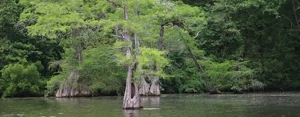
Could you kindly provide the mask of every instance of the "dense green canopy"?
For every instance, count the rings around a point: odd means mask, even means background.
[[[119,0],[0,0],[0,93],[1,97],[24,96],[41,96],[45,94],[55,95],[56,91],[70,88],[79,91],[87,91],[94,95],[123,95],[125,88],[127,66],[133,66],[133,82],[142,85],[139,79],[144,77],[144,81],[151,84],[152,77],[159,78],[160,90],[164,93],[193,93],[208,92],[207,87],[212,87],[222,91],[232,91],[238,93],[245,91],[268,90],[295,90],[300,89],[300,11],[299,7],[300,1],[296,0],[203,0],[199,1],[191,0],[127,0],[127,2]],[[124,10],[128,16],[124,18]],[[126,52],[131,51],[130,56]]]

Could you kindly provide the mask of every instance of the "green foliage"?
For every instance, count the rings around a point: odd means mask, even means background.
[[[65,48],[65,53],[62,54],[62,60],[57,61],[53,61],[49,62],[50,64],[50,69],[53,69],[58,67],[61,69],[57,70],[56,75],[52,76],[47,82],[47,86],[46,86],[49,93],[55,93],[55,92],[59,87],[61,85],[65,83],[72,82],[74,78],[70,77],[69,76],[71,71],[74,70],[78,70],[81,68],[78,66],[78,62],[75,60],[74,59],[74,52],[73,48]],[[76,83],[75,83],[71,85],[76,85]]]
[[[3,0],[0,5],[0,21],[2,24],[0,26],[1,29],[6,27],[3,26],[3,23],[7,25],[9,24],[11,25],[15,25],[13,24],[17,23],[18,19],[18,15],[21,11],[21,8],[18,3],[17,0]]]
[[[161,79],[162,85],[162,92],[169,93],[199,93],[204,91],[205,87],[205,83],[201,75],[196,67],[194,63],[190,58],[184,57],[186,53],[179,53],[173,52],[175,53],[169,54],[169,56],[172,61],[171,61],[169,66],[168,66],[164,69],[167,74],[169,74],[167,78],[165,79]]]
[[[33,96],[40,95],[44,92],[45,80],[56,70],[48,70],[48,61],[60,59],[61,48],[56,42],[50,41],[45,38],[35,38],[29,37],[23,32],[26,32],[22,26],[18,23],[19,17],[23,9],[18,0],[2,0],[0,6],[0,69],[2,69],[0,73],[1,83],[0,87],[1,87],[0,93],[3,97],[10,96]]]
[[[52,39],[59,38],[63,38],[68,37],[75,34],[77,35],[84,32],[82,30],[87,30],[92,28],[96,29],[99,25],[99,19],[104,18],[101,14],[107,10],[112,9],[108,6],[108,3],[104,1],[99,0],[95,1],[74,1],[70,2],[64,0],[59,2],[55,1],[44,1],[38,0],[34,1],[22,0],[20,2],[25,8],[20,17],[20,24],[27,27],[26,28],[28,31],[29,35],[34,36],[45,36]]]
[[[220,63],[216,62],[207,61],[203,61],[206,70],[206,74],[210,77],[211,81],[214,85],[215,86],[220,89],[228,89],[241,91],[249,88],[251,87],[248,87],[250,81],[253,77],[254,75],[253,70],[245,66],[247,62],[226,61]]]
[[[168,65],[169,65],[169,60],[166,58],[164,56],[165,53],[156,49],[152,48],[141,47],[140,49],[141,53],[140,54],[137,58],[138,64],[137,68],[142,68],[142,71],[138,70],[136,76],[137,77],[141,75],[153,75],[161,77],[166,77],[166,74],[162,73],[164,72],[163,69],[164,68]],[[160,69],[153,69],[153,67],[156,67]]]
[[[182,90],[179,92],[190,93],[196,93],[203,92],[204,86],[204,82],[202,80],[196,79],[194,80],[188,80],[182,87],[181,86],[179,90]]]
[[[61,73],[58,75],[56,75],[50,78],[51,79],[47,81],[46,85],[47,93],[54,94],[59,87],[61,83],[62,85],[62,83],[66,81],[65,80],[68,76],[67,77],[67,73]]]
[[[84,48],[89,45],[96,46],[89,42],[91,41],[95,42],[101,34],[97,34],[99,31],[99,19],[104,18],[104,14],[102,13],[111,8],[107,7],[103,9],[107,4],[106,1],[64,1],[44,1],[38,0],[34,1],[22,0],[20,2],[25,8],[20,17],[20,25],[25,27],[29,35],[33,37],[46,37],[52,39],[56,41],[60,41],[60,44],[64,46],[65,53],[64,55],[63,62],[59,65],[60,69],[61,67],[59,75],[52,77],[47,83],[47,87],[49,92],[53,93],[59,87],[64,86],[76,88],[76,87],[81,86],[87,87],[88,86],[92,76],[87,76],[87,79],[81,72],[86,68],[81,65],[85,58],[81,56]],[[108,41],[100,41],[103,42],[110,42]]]
[[[125,69],[118,66],[114,57],[112,53],[115,53],[116,50],[111,47],[113,46],[106,45],[102,45],[95,48],[89,48],[83,51],[83,57],[84,59],[80,65],[75,65],[75,69],[79,71],[80,75],[80,83],[88,87],[93,93],[93,95],[106,94],[114,93],[121,94],[124,88],[123,83],[125,80],[123,76],[125,76]],[[59,87],[61,83],[69,82],[70,78],[68,77],[69,73],[68,69],[69,70],[74,69],[74,65],[72,61],[72,53],[71,48],[67,50],[64,56],[64,61],[53,62],[53,66],[57,66],[57,65],[61,66],[62,70],[59,74],[52,77],[47,83],[47,88],[50,93],[54,93]]]
[[[192,60],[190,59],[186,59],[184,63],[184,69],[183,69],[185,73],[180,77],[184,77],[185,81],[181,87],[179,87],[179,91],[181,92],[188,93],[196,93],[203,92],[205,88],[204,83],[205,85],[205,83],[201,75],[198,71],[198,70],[195,66]]]
[[[17,64],[12,64],[5,66],[5,68],[1,70],[2,74],[2,76],[0,80],[0,91],[3,91],[3,93],[2,97],[5,97],[19,95],[29,96],[29,94],[34,95],[39,95],[43,92],[42,89],[44,82],[41,78],[39,71],[38,73],[38,68],[33,64],[24,65],[16,63]]]
[[[124,88],[126,74],[124,65],[131,65],[135,67],[135,79],[141,75],[156,75],[165,79],[161,79],[162,88],[164,92],[179,93],[196,93],[204,91],[204,81],[202,77],[191,58],[191,53],[187,50],[191,50],[202,66],[211,83],[219,89],[239,91],[248,89],[253,90],[267,88],[293,89],[300,88],[299,76],[300,62],[298,58],[300,54],[299,23],[300,11],[292,0],[203,0],[199,1],[185,0],[132,0],[128,1],[116,0],[111,1],[101,0],[2,0],[0,6],[0,67],[1,71],[0,92],[4,97],[22,95],[28,92],[34,95],[42,93],[45,85],[43,81],[47,81],[47,89],[53,92],[63,83],[73,81],[68,77],[70,71],[75,70],[80,72],[79,81],[95,93],[116,93],[121,94]],[[160,38],[160,27],[164,27],[163,47],[161,51],[155,49]],[[128,7],[129,20],[124,19],[123,7]],[[125,42],[123,35],[126,30],[130,32],[130,40]],[[124,52],[128,47],[133,55],[127,58]],[[82,61],[77,60],[78,52],[84,56]],[[135,46],[137,39],[140,47]],[[78,51],[79,44],[82,49]]]
[[[208,24],[204,28],[197,39],[199,44],[198,47],[204,49],[207,55],[213,55],[217,57],[217,61],[220,62],[228,60],[248,60],[247,66],[253,70],[254,75],[253,77],[266,84],[266,86],[270,88],[293,89],[300,85],[296,82],[299,76],[297,71],[299,64],[297,57],[299,55],[296,51],[298,47],[299,39],[299,34],[294,33],[297,21],[295,21],[295,13],[297,18],[300,12],[293,10],[293,5],[292,1],[277,0],[273,1],[259,1],[247,0],[243,1],[235,0],[230,1],[220,0],[215,0],[217,1],[206,2],[207,4],[202,6],[207,11],[206,15]],[[193,4],[198,4],[206,3],[204,1],[200,1]]]
[[[114,57],[111,53],[115,53],[116,50],[112,48],[112,46],[107,45],[103,45],[96,48],[92,48],[88,49],[84,52],[84,58],[86,58],[81,65],[82,68],[80,72],[82,73],[82,77],[84,77],[84,80],[89,87],[89,89],[95,93],[109,94],[110,93],[116,93],[120,95],[125,88],[122,84],[126,81],[125,80],[126,73],[124,68],[117,66],[117,62]]]

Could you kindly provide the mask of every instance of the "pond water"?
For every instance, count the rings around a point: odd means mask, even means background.
[[[104,97],[82,98],[9,98],[0,100],[0,117],[300,117],[300,93],[264,93],[262,94],[243,94],[235,95],[231,94],[213,95],[202,94],[198,95],[186,94],[163,95],[160,97],[143,97],[142,101],[144,108],[139,110],[132,111],[132,110],[121,110],[122,101],[122,97]]]

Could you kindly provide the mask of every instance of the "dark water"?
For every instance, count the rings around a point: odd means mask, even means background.
[[[121,109],[122,101],[122,97],[106,97],[84,98],[59,99],[51,98],[13,98],[0,100],[0,117],[300,117],[300,93],[265,93],[263,94],[253,94],[231,95],[228,94],[224,95],[204,95],[206,94],[198,95],[185,94],[175,95],[163,95],[160,97],[153,97],[143,98],[142,102],[145,108],[140,110],[132,111],[125,111]]]

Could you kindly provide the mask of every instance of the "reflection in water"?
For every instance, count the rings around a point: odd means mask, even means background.
[[[132,109],[125,109],[127,110],[123,110],[124,116],[125,117],[139,117],[139,113],[140,109],[130,110]]]
[[[150,97],[152,96],[148,97],[141,97],[141,102],[145,109],[146,108],[151,108],[149,107],[154,108],[160,108],[160,98],[161,97],[157,96]]]
[[[156,115],[160,113],[156,113],[159,112],[155,110],[160,110],[160,98],[159,96],[155,96],[151,97],[151,96],[149,97],[141,97],[141,102],[143,107],[142,109],[130,110],[123,110],[124,116],[127,117],[139,117],[140,113],[145,110],[150,111],[151,112],[149,113],[148,114],[148,115],[152,115],[153,113],[150,113],[152,112],[157,112],[154,114]]]
[[[163,95],[160,97],[142,97],[142,101],[143,109],[135,110],[122,110],[122,97],[114,97],[108,96],[89,98],[14,98],[0,99],[0,117],[18,116],[29,117],[48,117],[52,116],[59,117],[133,117],[276,117],[280,116],[291,117],[300,117],[299,107],[300,109],[300,93],[295,93],[283,94],[279,93],[271,94],[266,93],[262,94],[250,94],[232,95],[228,94],[224,95],[190,95],[186,94],[174,95]]]
[[[160,97],[152,97],[148,98],[150,99],[150,105],[152,105],[154,107],[159,108],[160,106]]]

